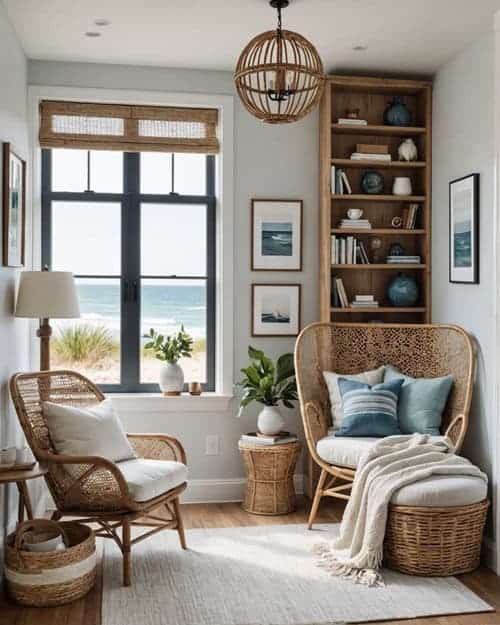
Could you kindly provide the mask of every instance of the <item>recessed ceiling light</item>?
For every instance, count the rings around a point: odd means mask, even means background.
[[[99,18],[94,20],[94,24],[98,26],[103,27],[107,26],[111,24],[110,20],[103,18]]]
[[[356,45],[351,48],[355,51],[359,52],[366,51],[368,47],[369,46],[363,45]]]
[[[90,38],[96,38],[101,36],[101,33],[93,31],[87,31],[86,33],[85,31],[85,36],[89,37]]]

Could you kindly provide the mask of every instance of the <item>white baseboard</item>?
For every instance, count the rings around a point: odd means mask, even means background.
[[[222,479],[198,479],[190,480],[187,488],[181,497],[181,503],[212,503],[239,502],[243,500],[246,483],[246,478],[232,478]],[[297,473],[294,477],[294,483],[297,494],[303,494],[303,475]]]

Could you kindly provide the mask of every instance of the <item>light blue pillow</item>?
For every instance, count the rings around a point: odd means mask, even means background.
[[[401,378],[388,382],[371,386],[367,384],[338,377],[338,383],[343,403],[343,416],[340,429],[334,435],[338,437],[383,437],[400,434],[397,412],[398,398],[403,381]]]
[[[453,382],[453,376],[434,378],[415,378],[405,375],[396,368],[390,365],[385,368],[384,383],[390,382],[399,379],[404,381],[399,395],[398,416],[402,434],[423,433],[439,436],[442,416]]]

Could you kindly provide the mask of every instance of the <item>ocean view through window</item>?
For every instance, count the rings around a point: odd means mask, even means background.
[[[215,156],[201,154],[169,154],[161,152],[133,153],[101,150],[95,151],[55,148],[42,150],[42,263],[51,269],[72,271],[75,275],[81,306],[81,318],[76,320],[53,320],[54,333],[52,343],[51,368],[67,368],[79,371],[99,384],[105,391],[138,392],[154,392],[159,390],[158,383],[160,363],[144,348],[143,334],[153,328],[164,335],[179,331],[181,323],[194,339],[193,358],[180,360],[187,381],[202,381],[205,390],[215,390]]]

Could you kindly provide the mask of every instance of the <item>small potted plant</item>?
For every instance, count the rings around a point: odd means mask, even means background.
[[[259,414],[257,423],[259,432],[266,435],[278,435],[285,425],[279,407],[280,402],[288,408],[293,408],[293,401],[297,400],[297,391],[293,358],[291,353],[284,354],[278,358],[276,364],[261,351],[249,346],[248,354],[251,361],[249,365],[241,370],[245,377],[238,384],[244,388],[244,393],[240,403],[241,410],[254,401],[261,403],[264,407]]]
[[[159,386],[164,395],[180,395],[184,386],[184,373],[177,361],[182,357],[191,357],[193,349],[193,339],[185,330],[183,324],[180,331],[176,334],[165,337],[151,328],[149,333],[142,336],[149,341],[144,345],[144,349],[153,351],[156,358],[164,363],[160,370]]]

